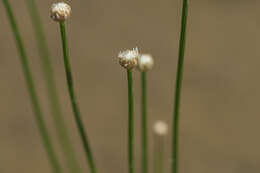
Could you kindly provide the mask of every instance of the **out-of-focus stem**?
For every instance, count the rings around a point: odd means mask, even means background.
[[[46,124],[43,118],[43,114],[41,110],[39,100],[36,91],[31,71],[29,66],[28,59],[24,45],[17,25],[16,20],[8,0],[2,0],[3,3],[7,13],[12,30],[15,37],[16,41],[17,48],[20,55],[20,58],[24,73],[30,97],[37,125],[39,129],[43,144],[48,155],[49,161],[51,166],[54,173],[61,173],[63,172],[60,165],[51,140],[47,131]]]

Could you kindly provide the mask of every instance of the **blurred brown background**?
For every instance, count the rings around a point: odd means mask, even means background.
[[[259,106],[260,98],[260,61],[256,43],[260,41],[257,26],[260,14],[259,10],[260,2],[256,0],[190,0],[190,8],[184,78],[180,133],[180,173],[260,173],[260,138],[259,134],[260,110]],[[149,120],[151,145],[149,149],[152,153],[152,124],[157,120],[165,120],[171,124],[172,118],[173,97],[176,69],[181,9],[181,0],[80,0],[71,2],[73,14],[67,25],[70,43],[72,68],[78,97],[82,113],[100,173],[127,173],[127,95],[126,72],[118,65],[117,57],[118,51],[138,46],[141,52],[150,53],[154,56],[156,63],[155,68],[149,74]],[[0,7],[0,41],[0,173],[45,173],[50,171],[45,152],[42,146],[32,112],[31,106],[14,40],[2,3]],[[56,76],[60,97],[76,150],[84,172],[89,172],[85,160],[72,113],[66,86],[58,25],[49,18],[49,8],[53,0],[37,1],[43,19]],[[39,93],[51,133],[55,139],[53,122],[49,113],[47,98],[37,48],[28,12],[23,0],[10,0],[16,15],[27,49]],[[136,127],[136,168],[140,173],[140,78],[139,73],[135,71]],[[167,158],[170,156],[171,138],[168,134],[168,149]],[[171,160],[167,159],[167,169]]]

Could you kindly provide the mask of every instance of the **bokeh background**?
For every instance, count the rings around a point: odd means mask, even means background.
[[[190,2],[190,7],[182,100],[180,126],[180,173],[260,173],[260,140],[259,133],[260,111],[259,107],[260,97],[260,68],[260,51],[256,49],[259,42],[259,13],[260,2],[256,0],[195,0]],[[67,1],[72,5],[73,15],[67,23],[71,52],[71,60],[76,90],[83,118],[100,173],[122,173],[127,171],[127,89],[126,72],[118,64],[117,55],[119,51],[138,46],[141,52],[150,53],[154,56],[156,63],[154,69],[149,72],[149,114],[150,158],[153,158],[153,138],[152,125],[157,120],[166,120],[171,127],[175,77],[177,60],[182,0],[77,0],[79,1]],[[45,173],[50,171],[46,155],[41,142],[34,118],[13,36],[2,3],[0,7],[0,41],[0,173]],[[72,113],[66,86],[58,24],[50,19],[49,8],[54,1],[49,0],[41,1],[37,1],[44,24],[56,77],[60,98],[67,123],[84,172],[89,172],[84,156]],[[29,15],[24,0],[10,0],[16,15],[26,46],[37,87],[45,113],[45,117],[61,159],[63,159],[57,144],[55,132],[48,104],[38,53]],[[135,81],[136,161],[136,170],[140,173],[140,75],[137,70],[134,74]],[[170,133],[167,137],[167,147],[165,168],[169,169],[171,137]]]

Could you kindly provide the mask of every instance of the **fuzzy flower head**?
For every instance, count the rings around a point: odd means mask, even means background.
[[[155,133],[156,134],[160,136],[165,136],[168,132],[168,126],[166,122],[162,121],[158,121],[154,124],[153,128]]]
[[[132,69],[138,65],[138,61],[139,55],[138,48],[136,48],[132,50],[128,50],[121,52],[120,51],[118,55],[119,61],[119,63],[120,65],[128,70]]]
[[[63,2],[57,2],[59,3],[54,3],[51,8],[51,18],[55,21],[59,22],[63,22],[68,18],[70,17],[71,11],[71,7],[67,4]]]
[[[153,65],[154,65],[154,61],[151,55],[149,54],[141,54],[139,58],[138,65],[140,71],[146,71],[152,69]]]

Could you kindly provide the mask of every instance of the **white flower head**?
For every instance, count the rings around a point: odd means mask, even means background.
[[[121,52],[119,52],[118,56],[119,60],[119,64],[125,68],[129,70],[132,69],[138,65],[138,61],[139,53],[138,48],[134,48],[133,50],[128,50]]]
[[[149,54],[141,54],[139,58],[138,65],[140,71],[146,71],[152,69],[152,68],[154,64],[154,62],[153,57]]]
[[[69,18],[71,13],[71,9],[70,5],[66,4],[68,3],[61,2],[57,2],[59,3],[54,3],[51,8],[51,18],[55,21],[59,22],[63,22],[68,18]]]
[[[155,122],[155,123],[153,127],[154,132],[158,135],[160,136],[164,136],[165,135],[168,133],[168,124],[166,122],[162,121],[159,121]]]

